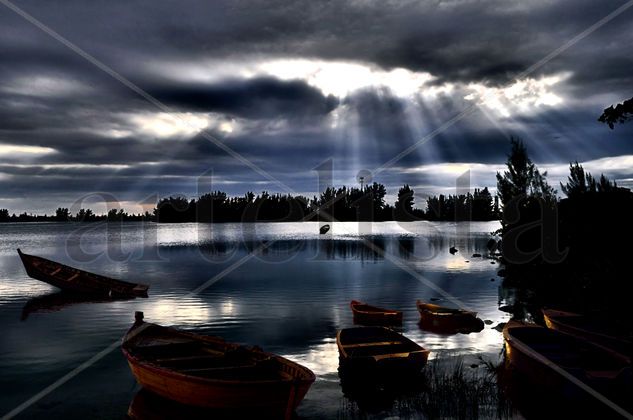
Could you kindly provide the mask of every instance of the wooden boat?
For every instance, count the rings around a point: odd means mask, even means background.
[[[326,225],[321,226],[319,230],[320,232],[320,234],[326,234],[330,229],[330,225],[328,224],[324,224]]]
[[[406,337],[394,331],[384,327],[358,327],[339,330],[337,334],[337,342],[340,358],[341,367],[345,369],[356,369],[365,373],[410,374],[418,373],[427,362],[429,351]]]
[[[576,313],[566,311],[550,309],[542,309],[545,323],[548,328],[570,334],[580,338],[594,342],[609,348],[622,354],[630,359],[633,354],[633,346],[631,341],[631,337],[625,337],[617,329],[605,322],[601,322],[586,316]]]
[[[605,395],[613,395],[625,388],[625,381],[630,380],[631,370],[630,362],[623,356],[606,348],[570,335],[533,324],[527,324],[515,321],[509,321],[503,329],[507,363],[530,380],[535,385],[554,389],[568,396],[583,395],[584,391],[574,383],[576,379]]]
[[[95,274],[43,258],[22,253],[20,249],[16,249],[29,276],[33,278],[47,283],[58,288],[72,292],[90,295],[100,295],[114,297],[127,297],[131,296],[140,297],[147,297],[148,285],[144,284],[130,283]]]
[[[470,311],[445,307],[438,305],[427,303],[418,300],[416,304],[420,317],[420,324],[422,328],[437,332],[451,333],[462,332],[464,333],[481,331],[484,327],[483,321],[477,317],[477,313]]]
[[[385,309],[373,306],[355,300],[351,300],[350,305],[353,315],[354,322],[356,323],[368,325],[398,325],[402,324],[403,317],[403,313],[400,311]]]
[[[122,350],[137,381],[145,388],[163,397],[183,404],[216,409],[260,409],[269,412],[276,412],[287,419],[303,399],[315,379],[313,372],[297,363],[254,347],[247,347],[237,344],[229,343],[218,337],[204,336],[143,322],[143,314],[137,311],[135,323],[123,339]]]

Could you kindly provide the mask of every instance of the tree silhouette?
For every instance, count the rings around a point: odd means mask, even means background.
[[[414,192],[407,183],[401,189],[400,187],[398,194],[397,199],[395,203],[395,216],[396,220],[402,220],[404,221],[413,219],[413,214],[414,196]]]
[[[615,105],[615,107],[612,105],[604,110],[598,121],[605,123],[613,130],[616,123],[623,123],[633,118],[633,98],[630,99],[626,100],[623,103]]]
[[[68,221],[70,218],[70,213],[68,208],[57,208],[55,214],[55,220],[58,221]]]
[[[566,194],[568,198],[575,198],[584,194],[591,193],[605,193],[617,191],[618,187],[615,181],[612,182],[602,173],[598,182],[590,173],[584,171],[584,168],[577,161],[573,164],[570,164],[570,173],[566,184],[561,184],[561,190]]]
[[[502,174],[496,173],[498,192],[503,205],[507,205],[510,201],[518,197],[535,197],[540,198],[548,202],[553,202],[556,200],[555,191],[552,187],[548,185],[546,180],[547,172],[541,173],[528,156],[526,147],[520,139],[511,138],[511,152],[508,156],[506,166],[509,169]]]

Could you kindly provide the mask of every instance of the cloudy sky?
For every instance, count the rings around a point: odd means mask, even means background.
[[[60,205],[69,206],[92,192],[107,192],[133,212],[154,195],[196,194],[198,177],[212,170],[212,188],[239,195],[248,190],[313,194],[319,188],[315,168],[331,158],[335,184],[354,184],[358,170],[368,170],[394,194],[401,183],[412,184],[420,202],[425,195],[453,190],[456,177],[470,169],[472,186],[495,186],[494,173],[503,166],[511,136],[522,137],[538,165],[550,171],[552,184],[566,175],[568,162],[577,160],[596,173],[604,172],[628,186],[633,183],[633,122],[611,129],[595,120],[606,106],[633,97],[633,6],[601,25],[595,23],[627,3],[621,0],[576,0],[294,1],[43,1],[13,0],[14,9],[0,1],[0,206],[16,212],[50,212]],[[72,44],[61,42],[24,14],[40,22]],[[549,61],[540,61],[564,45]],[[567,43],[581,33],[579,42]]]

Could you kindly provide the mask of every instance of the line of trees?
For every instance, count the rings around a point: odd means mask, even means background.
[[[458,195],[444,195],[434,196],[427,198],[427,210],[425,215],[428,220],[441,220],[445,221],[452,220],[465,221],[463,220],[482,221],[496,220],[500,218],[500,213],[498,197],[493,197],[487,187],[483,189],[475,189],[473,194],[470,193]]]
[[[154,220],[154,215],[147,212],[143,214],[132,214],[128,213],[123,209],[111,209],[105,214],[95,214],[90,208],[86,209],[82,208],[73,215],[68,208],[57,208],[54,215],[37,215],[24,212],[19,214],[11,213],[6,209],[0,209],[0,222],[47,222],[51,221],[62,222],[67,222],[71,221],[80,222],[111,221],[141,221]]]
[[[381,221],[394,220],[403,221],[426,220],[494,220],[499,218],[498,206],[487,188],[479,189],[465,195],[440,195],[427,198],[427,211],[414,207],[414,190],[407,184],[399,189],[394,206],[385,202],[387,188],[382,184],[375,182],[364,187],[329,187],[318,196],[312,197],[272,194],[265,191],[257,195],[252,192],[236,197],[229,197],[225,192],[215,191],[193,199],[177,196],[161,199],[152,213],[138,214],[128,214],[124,209],[110,209],[106,215],[97,215],[90,209],[81,209],[73,215],[67,208],[58,208],[54,215],[9,214],[8,210],[0,208],[0,222],[57,221],[154,221],[164,223],[193,222],[260,222],[316,220],[329,221]]]

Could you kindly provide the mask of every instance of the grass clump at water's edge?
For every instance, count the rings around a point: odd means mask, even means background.
[[[481,358],[476,367],[466,364],[463,357],[446,354],[442,354],[429,361],[419,376],[412,381],[400,382],[393,386],[386,384],[378,386],[371,392],[363,392],[355,397],[348,395],[350,402],[341,414],[343,418],[364,418],[368,415],[380,417],[396,416],[402,418],[424,418],[435,419],[442,418],[469,419],[494,418],[503,419],[513,417],[513,412],[497,382],[498,366]]]

